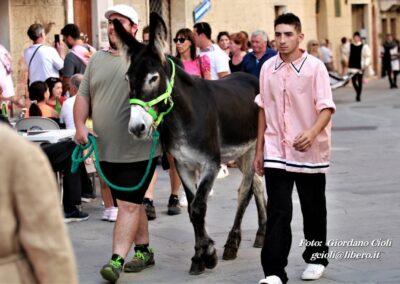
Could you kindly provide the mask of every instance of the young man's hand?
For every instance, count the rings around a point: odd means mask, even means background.
[[[317,134],[313,130],[309,129],[297,135],[294,140],[293,145],[296,151],[305,152],[307,152],[311,147],[314,141]]]

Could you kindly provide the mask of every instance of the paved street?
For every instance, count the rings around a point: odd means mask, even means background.
[[[333,91],[337,109],[333,124],[333,145],[331,170],[327,176],[328,238],[331,244],[332,258],[323,278],[314,283],[328,284],[345,283],[400,283],[400,90],[388,88],[388,83],[386,79],[370,81],[366,84],[361,103],[356,103],[353,89],[349,86]],[[236,261],[225,261],[221,259],[224,244],[233,221],[236,204],[236,192],[240,182],[240,175],[237,169],[230,169],[230,176],[216,182],[214,195],[208,202],[207,227],[211,237],[215,240],[220,260],[216,268],[199,276],[190,276],[188,272],[191,258],[194,253],[194,234],[186,212],[177,216],[166,215],[169,192],[169,179],[167,173],[158,168],[159,179],[157,183],[155,204],[158,218],[150,223],[151,246],[155,249],[157,265],[138,274],[123,274],[117,283],[257,283],[263,276],[260,260],[260,250],[252,247],[257,227],[257,214],[253,200],[245,215],[242,228],[242,243]],[[90,215],[90,219],[86,222],[68,224],[78,263],[80,283],[105,283],[98,272],[102,265],[106,263],[111,255],[111,240],[113,223],[100,221],[102,207],[99,198],[95,202],[83,206]],[[305,265],[301,257],[303,247],[299,245],[303,238],[301,213],[297,193],[293,193],[294,211],[292,224],[293,241],[287,269],[290,283],[305,283],[299,279]],[[379,255],[380,259],[353,259],[356,252],[371,256]],[[349,259],[340,259],[340,252],[344,252]],[[359,241],[364,241],[361,246],[356,246]]]

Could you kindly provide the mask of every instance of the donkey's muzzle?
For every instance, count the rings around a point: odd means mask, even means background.
[[[137,124],[134,126],[132,126],[129,128],[129,132],[139,138],[143,137],[145,133],[146,127],[144,123],[140,123],[142,124]]]

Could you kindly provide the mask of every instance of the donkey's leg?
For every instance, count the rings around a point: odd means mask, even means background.
[[[237,252],[239,248],[241,240],[241,225],[244,214],[247,207],[252,197],[253,193],[251,189],[254,172],[251,165],[250,158],[252,161],[252,157],[249,156],[248,151],[242,156],[237,159],[238,168],[240,169],[243,174],[242,181],[238,191],[238,204],[234,221],[232,228],[228,236],[228,238],[224,247],[223,260],[231,260],[237,258]]]
[[[244,176],[244,180],[247,177],[252,177],[252,181],[250,189],[254,195],[257,208],[259,229],[258,228],[253,246],[259,248],[263,247],[267,221],[266,206],[265,192],[261,177],[255,174],[253,165],[253,161],[255,153],[255,147],[253,147],[241,157],[242,165],[241,170]]]
[[[203,258],[203,254],[208,250],[209,242],[211,241],[204,229],[202,231],[201,227],[204,226],[204,222],[206,207],[206,202],[211,186],[207,189],[205,185],[204,187],[206,174],[200,179],[199,190],[196,190],[196,169],[188,170],[187,165],[184,165],[177,162],[176,166],[184,188],[188,201],[188,209],[190,220],[193,226],[195,235],[195,253],[192,259],[192,264],[189,273],[193,275],[197,275],[203,273],[206,267],[210,267],[208,259]],[[213,177],[211,175],[211,180],[213,181],[217,173],[217,168]]]
[[[195,251],[201,253],[196,256],[200,256],[204,262],[205,267],[209,269],[213,269],[217,265],[218,259],[216,250],[214,246],[214,242],[209,236],[205,227],[205,219],[207,208],[207,200],[217,175],[220,168],[220,163],[212,161],[206,164],[202,173],[200,177],[199,184],[195,198],[193,202],[191,210],[191,214],[193,217],[193,222],[195,230],[195,233],[198,237],[198,241],[196,244],[200,249]]]
[[[192,169],[193,170],[190,170],[185,166],[181,164],[177,161],[175,159],[175,164],[177,171],[182,183],[186,196],[188,203],[188,210],[190,214],[190,212],[189,208],[192,202],[196,193],[196,170]]]
[[[195,239],[195,253],[192,259],[192,263],[189,274],[195,275],[203,273],[206,268],[214,268],[217,263],[216,251],[214,247],[214,242],[208,235],[205,228],[205,218],[207,206],[207,199],[219,169],[219,163],[209,163],[204,167],[200,177],[198,189],[191,196],[187,195],[188,199],[188,208],[190,219],[194,227]],[[183,167],[177,164],[177,168],[182,180],[185,190],[189,189],[189,195],[190,193],[190,187],[194,188],[196,186],[190,182],[193,174],[186,174],[187,170]],[[190,184],[189,187],[185,184]]]
[[[266,206],[266,201],[264,192],[264,188],[261,177],[257,175],[254,175],[253,179],[252,188],[256,203],[258,215],[258,222],[259,226],[253,246],[258,248],[262,248],[263,247],[266,230],[267,219]]]

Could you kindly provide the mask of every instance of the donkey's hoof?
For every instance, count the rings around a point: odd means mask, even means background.
[[[203,260],[206,268],[208,269],[212,269],[215,268],[218,262],[218,259],[216,249],[214,249],[213,253],[210,255],[203,254],[202,257]]]
[[[204,261],[193,261],[192,259],[192,262],[189,273],[191,275],[198,275],[202,274],[205,270],[205,268]]]
[[[227,247],[226,246],[224,250],[223,257],[221,257],[225,260],[231,260],[236,259],[238,250],[237,248]]]
[[[254,242],[253,247],[258,248],[262,248],[264,244],[264,235],[261,235],[257,234]]]

